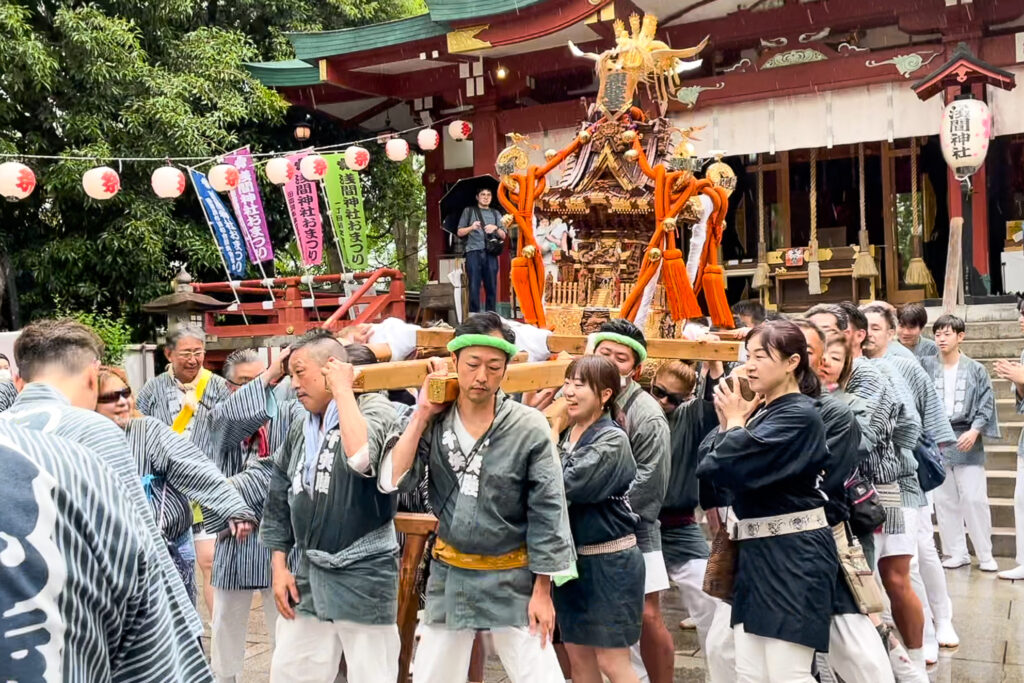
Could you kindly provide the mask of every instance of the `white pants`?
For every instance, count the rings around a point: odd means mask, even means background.
[[[1018,456],[1017,463],[1017,471],[1014,500],[1016,535],[1016,564],[1024,567],[1024,457]]]
[[[270,638],[271,650],[274,650],[276,622],[278,615],[272,589],[265,589],[260,591],[246,590],[226,590],[214,588],[214,608],[211,626],[211,666],[217,683],[238,683],[243,670],[247,630],[252,600],[255,592],[261,593],[267,632]]]
[[[354,683],[394,683],[398,676],[400,640],[397,624],[368,625],[345,621],[324,621],[297,613],[293,620],[283,618],[277,619],[277,646],[272,657],[270,683],[333,683],[337,677],[343,653],[347,664],[347,678]]]
[[[862,614],[844,614],[833,616],[831,621],[828,659],[831,667],[846,683],[894,683],[894,678],[887,651],[869,617]]]
[[[781,640],[746,633],[741,623],[734,628],[736,663],[736,683],[817,683],[812,673],[814,654],[813,648]]]
[[[422,624],[419,629],[420,636],[413,665],[413,683],[466,683],[476,630],[449,630],[443,625],[430,625]],[[564,683],[564,678],[554,648],[550,643],[542,650],[539,636],[531,636],[526,627],[502,627],[490,631],[496,651],[508,676],[512,683]],[[355,683],[364,683],[362,678],[350,674],[349,678]],[[394,675],[388,683],[394,683]]]
[[[991,514],[987,491],[986,471],[983,465],[950,465],[946,464],[946,481],[934,493],[937,520],[944,553],[954,558],[969,557],[964,529],[965,523],[979,561],[986,562],[992,559]]]
[[[917,554],[918,570],[926,595],[920,596],[922,600],[931,610],[932,617],[935,621],[952,620],[952,604],[949,597],[945,571],[941,564],[941,560],[935,545],[934,531],[929,507],[924,507],[919,510],[916,533],[918,542]]]
[[[668,568],[668,573],[671,580],[680,590],[683,603],[689,615],[695,622],[701,648],[706,651],[707,643],[707,636],[713,621],[718,601],[703,591],[703,580],[707,565],[707,559],[693,559],[683,564]]]
[[[705,657],[708,670],[708,678],[711,683],[733,683],[736,679],[736,659],[735,634],[730,625],[731,617],[731,605],[723,601],[716,601],[717,605],[708,634],[705,652]]]

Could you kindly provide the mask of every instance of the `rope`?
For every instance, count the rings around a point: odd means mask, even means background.
[[[767,289],[769,285],[770,270],[767,263],[766,253],[767,249],[765,231],[764,190],[763,164],[760,155],[758,155],[757,180],[757,211],[758,233],[758,262],[751,283],[752,288],[759,290]]]
[[[764,184],[763,171],[759,165],[757,172],[757,198],[758,224],[759,244],[766,246],[765,230],[764,201]]]
[[[863,237],[867,233],[866,210],[865,166],[865,161],[863,143],[858,143],[858,167],[859,189],[860,230]],[[861,244],[862,249],[866,248],[867,244]]]
[[[866,181],[864,148],[863,143],[858,143],[858,170],[860,227],[858,236],[859,250],[854,263],[853,273],[856,278],[875,278],[878,274],[878,270],[870,251],[866,212]]]
[[[808,265],[808,292],[812,295],[820,295],[822,292],[820,267],[818,259],[817,220],[817,148],[811,148],[810,160],[810,231]]]
[[[911,146],[911,183],[912,205],[912,235],[919,237],[921,234],[921,227],[919,223],[918,200],[918,169],[917,146],[916,139],[912,137]]]

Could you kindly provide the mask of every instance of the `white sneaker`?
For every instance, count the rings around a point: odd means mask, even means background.
[[[685,630],[696,630],[696,623],[694,619],[690,617],[687,617],[680,621],[679,625],[680,629]]]
[[[979,563],[979,567],[981,571],[988,572],[998,572],[998,565],[994,559],[990,559]]]
[[[898,683],[929,683],[929,679],[924,668],[913,662],[907,652],[902,645],[897,643],[889,652],[889,657],[892,669]]]
[[[941,647],[948,648],[953,648],[958,647],[960,642],[957,634],[952,624],[951,620],[937,620],[935,624],[936,640]]]
[[[937,640],[933,639],[925,642],[923,646],[924,658],[926,666],[932,666],[938,662],[939,654],[939,644]]]
[[[998,573],[998,578],[1008,580],[1024,580],[1024,565],[1020,565],[1013,569],[1003,571]]]
[[[947,569],[956,569],[961,567],[970,565],[970,560],[969,556],[963,556],[959,557],[950,557],[942,562],[942,566]]]

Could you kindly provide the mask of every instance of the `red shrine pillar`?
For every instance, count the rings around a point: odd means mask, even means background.
[[[498,105],[493,99],[475,105],[472,117],[473,133],[473,175],[496,175],[496,160],[499,152],[503,147],[503,135],[498,126]],[[498,289],[498,302],[510,302],[510,248],[506,250],[499,258]],[[498,197],[493,198],[492,206],[499,207]]]
[[[441,140],[437,149],[425,154],[425,169],[422,177],[425,191],[427,242],[428,279],[436,281],[439,277],[439,259],[445,248],[445,240],[443,232],[440,203],[445,191],[444,182],[444,155],[443,148],[445,137],[443,128],[440,136]]]

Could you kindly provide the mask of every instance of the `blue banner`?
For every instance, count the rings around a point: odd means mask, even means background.
[[[230,276],[234,278],[244,277],[246,270],[246,247],[238,227],[230,213],[204,174],[193,169],[189,169],[191,179],[209,225],[214,233]]]

